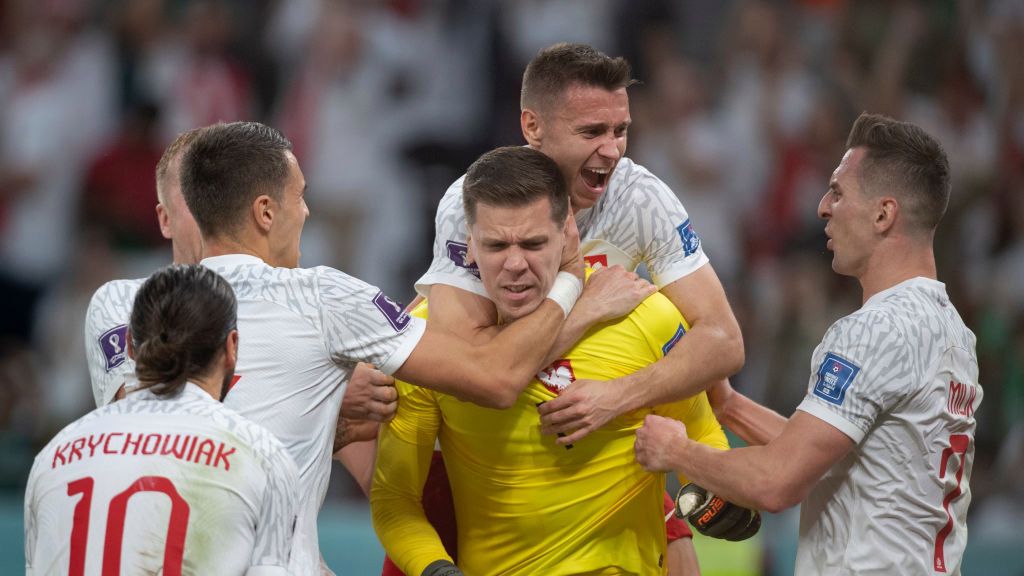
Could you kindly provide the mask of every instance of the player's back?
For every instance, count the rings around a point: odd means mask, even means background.
[[[231,411],[194,384],[188,384],[177,396],[162,399],[147,390],[131,393],[126,399],[98,409],[67,427],[48,444],[35,460],[26,495],[26,561],[29,574],[243,574],[255,566],[269,574],[284,573],[291,551],[294,520],[297,510],[297,472],[280,443],[267,431]]]
[[[238,303],[239,352],[234,383],[226,396],[224,404],[270,430],[292,455],[299,469],[301,508],[295,541],[313,558],[319,558],[316,518],[329,482],[332,443],[344,390],[357,361],[368,361],[389,374],[398,368],[415,345],[414,330],[407,330],[408,316],[374,287],[331,268],[292,269],[272,267],[252,256],[228,255],[204,259],[203,264],[219,273],[232,286]]]

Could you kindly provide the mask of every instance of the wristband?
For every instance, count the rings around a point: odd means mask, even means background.
[[[559,272],[547,296],[547,298],[552,300],[562,308],[566,318],[581,294],[583,289],[583,282],[575,275],[568,272]]]

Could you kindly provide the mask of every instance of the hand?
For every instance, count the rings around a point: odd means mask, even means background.
[[[377,370],[370,364],[358,363],[352,374],[342,401],[341,412],[341,417],[351,420],[372,420],[382,422],[390,421],[396,412],[398,395],[394,385],[394,378]]]
[[[697,531],[707,536],[733,541],[740,541],[752,537],[759,531],[761,519],[758,511],[742,507],[727,501],[693,483],[689,483],[679,489],[675,501],[675,516],[688,519]]]
[[[562,250],[560,265],[559,271],[563,271],[572,273],[582,280],[585,278],[585,268],[580,249],[580,234],[570,205],[567,219],[564,230],[565,243]]]
[[[558,444],[565,445],[573,444],[619,415],[622,404],[619,398],[621,388],[611,381],[578,380],[563,391],[557,397],[542,404],[538,409],[541,416],[541,433],[546,434],[559,434]]]
[[[657,291],[656,287],[632,272],[625,270],[621,265],[615,265],[609,268],[600,268],[592,273],[574,309],[574,313],[587,314],[596,323],[617,319],[629,313],[645,299]]]
[[[336,426],[336,432],[332,450],[332,454],[336,455],[343,448],[352,443],[371,440],[375,440],[378,434],[380,423],[376,421],[368,420],[352,420],[344,417],[340,417]]]
[[[655,415],[646,415],[644,424],[636,433],[635,448],[636,460],[647,470],[651,472],[666,472],[676,470],[674,453],[673,449],[689,441],[685,425],[680,421]]]

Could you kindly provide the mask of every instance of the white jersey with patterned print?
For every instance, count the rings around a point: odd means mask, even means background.
[[[270,430],[280,439],[299,467],[301,506],[296,536],[296,551],[303,550],[293,567],[296,574],[306,574],[308,568],[300,565],[304,559],[320,560],[316,519],[328,486],[334,436],[344,390],[357,362],[369,362],[388,375],[403,365],[424,332],[425,322],[408,316],[399,305],[369,284],[328,267],[286,269],[271,267],[257,257],[236,254],[206,258],[201,263],[219,273],[233,287],[238,303],[239,352],[235,381],[224,401],[226,405]]]
[[[857,444],[850,453],[823,476],[802,504],[796,574],[959,574],[967,537],[965,517],[971,498],[969,483],[974,458],[975,414],[982,399],[974,334],[966,327],[939,281],[919,277],[905,281],[871,297],[860,310],[835,322],[814,352],[807,396],[797,408],[839,429]]]
[[[135,364],[127,354],[126,334],[135,297],[145,279],[112,280],[101,286],[92,296],[86,313],[85,330],[86,355],[96,407],[103,406],[111,402],[122,385],[133,386],[135,382]]]
[[[26,574],[90,574],[287,574],[298,504],[298,471],[281,443],[266,430],[229,409],[191,382],[178,393],[169,397],[160,397],[147,390],[134,391],[123,400],[97,409],[65,428],[37,456],[29,478],[25,499],[25,544]]]
[[[588,265],[593,268],[618,264],[633,271],[642,263],[646,265],[653,282],[659,289],[693,272],[708,262],[690,217],[672,190],[645,168],[623,157],[613,172],[605,192],[593,207],[579,211],[575,216],[581,237],[581,248]],[[416,283],[417,292],[426,297],[432,284],[450,285],[487,297],[475,265],[468,263],[466,258],[468,231],[463,205],[463,176],[451,185],[439,204],[435,220],[436,232],[433,249],[433,260],[428,270]]]

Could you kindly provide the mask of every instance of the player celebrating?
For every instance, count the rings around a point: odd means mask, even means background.
[[[237,356],[236,301],[229,285],[215,273],[197,265],[168,267],[156,273],[137,290],[126,347],[136,362],[140,387],[123,400],[94,411],[65,428],[38,455],[30,474],[25,500],[27,574],[117,574],[123,573],[204,574],[286,574],[298,505],[298,471],[282,445],[268,431],[224,407],[220,401],[233,374]]]
[[[688,431],[676,422],[650,416],[637,435],[636,458],[649,470],[678,470],[715,493],[739,503],[775,511],[802,503],[796,574],[957,574],[966,542],[965,518],[971,495],[969,485],[974,452],[975,413],[982,399],[974,336],[964,324],[937,278],[932,240],[949,198],[949,164],[939,143],[915,125],[864,113],[854,124],[847,143],[848,148],[818,206],[837,273],[856,277],[863,288],[863,307],[832,325],[814,352],[806,397],[789,420],[724,388],[720,412],[725,423],[757,446],[723,453],[712,452],[686,438]]]
[[[571,445],[621,414],[690,397],[704,390],[709,383],[737,372],[743,365],[742,336],[717,275],[704,252],[692,220],[674,193],[654,175],[625,156],[630,118],[627,88],[633,83],[630,65],[622,58],[611,58],[586,45],[557,44],[541,51],[524,70],[521,97],[521,129],[527,144],[556,161],[569,187],[572,208],[579,226],[585,259],[593,268],[619,264],[632,271],[643,263],[659,289],[692,324],[692,336],[656,362],[615,382],[582,378],[541,408],[543,432],[562,435],[558,442]],[[430,323],[470,338],[496,323],[496,313],[471,262],[465,259],[467,228],[462,205],[463,178],[451,185],[438,207],[433,262],[416,287],[421,296],[430,298]],[[547,360],[559,358],[598,320],[581,310],[569,316]],[[687,541],[668,561],[688,564],[687,574],[698,570],[692,547]],[[690,536],[682,524],[681,536]]]
[[[370,362],[384,372],[487,406],[510,406],[541,365],[559,327],[581,291],[580,278],[562,271],[536,311],[488,343],[476,346],[425,325],[420,319],[413,319],[376,288],[329,267],[298,268],[301,231],[308,212],[304,201],[305,181],[289,142],[277,131],[261,124],[239,122],[208,127],[191,144],[182,162],[182,192],[202,235],[205,265],[219,272],[234,288],[239,301],[239,325],[248,336],[240,349],[236,382],[225,403],[270,429],[283,443],[299,464],[302,499],[297,537],[298,572],[305,558],[317,558],[316,517],[328,485],[331,448],[341,398],[356,361]],[[559,232],[578,242],[569,224]]]
[[[685,339],[685,321],[667,298],[655,293],[622,321],[598,324],[563,357],[541,372],[509,410],[495,410],[464,403],[448,395],[399,383],[399,410],[394,420],[382,428],[371,500],[375,528],[389,555],[407,575],[459,574],[433,528],[428,523],[420,500],[436,438],[440,439],[451,481],[457,519],[459,567],[469,574],[522,574],[661,573],[667,541],[662,513],[663,476],[645,473],[633,459],[633,434],[650,408],[628,413],[577,442],[570,452],[539,432],[537,406],[553,399],[577,378],[607,379],[630,374],[653,362]],[[489,152],[472,164],[465,178],[463,199],[470,230],[468,249],[478,266],[481,282],[497,307],[499,322],[507,329],[540,304],[544,290],[520,290],[524,286],[548,287],[556,274],[561,246],[560,230],[566,219],[566,184],[554,160],[529,147],[509,147]],[[703,393],[692,398],[656,408],[656,412],[684,420],[701,440],[719,450],[729,447]],[[744,520],[735,537],[752,536],[751,514],[736,514]]]

